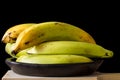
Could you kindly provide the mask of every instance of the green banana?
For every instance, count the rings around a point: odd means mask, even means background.
[[[69,55],[73,54],[71,55],[75,54],[84,56],[92,58],[109,58],[113,56],[113,52],[104,48],[101,46],[97,44],[89,43],[85,42],[69,41],[53,41],[49,42],[42,43],[39,45],[37,45],[27,50],[27,53],[32,54],[58,54],[62,55],[61,54]]]
[[[28,28],[22,32],[21,33],[18,37],[16,41],[15,47],[14,48],[13,53],[15,53],[19,52],[19,51],[33,46],[39,44],[43,42],[49,41],[62,40],[80,41],[92,43],[95,43],[95,41],[92,36],[83,30],[82,29],[70,24],[61,22],[56,22],[52,21],[54,22],[50,21],[52,22],[47,22],[39,23]]]
[[[15,55],[16,54],[12,54],[13,46],[14,48],[15,43],[6,43],[5,48],[6,53],[7,53],[12,57],[17,58],[23,55],[28,55],[27,50],[31,49],[29,48],[25,49],[21,51]],[[31,46],[31,48],[32,48],[32,47]]]
[[[5,48],[6,53],[15,58],[17,57],[13,54],[12,53],[13,45],[14,47],[15,43],[6,43]]]
[[[7,43],[14,43],[16,40],[19,34],[24,30],[28,28],[33,25],[35,25],[35,23],[23,23],[25,24],[20,24],[10,27],[5,33],[2,38],[2,42]]]
[[[29,48],[22,50],[15,55],[17,58],[24,55],[28,55],[30,54],[26,52],[31,49]],[[31,46],[31,48],[32,48],[32,47]]]
[[[19,57],[18,57],[16,61],[17,62],[29,63],[38,64],[62,64],[77,63],[82,63],[93,62],[93,60],[84,56],[74,55],[24,55]]]

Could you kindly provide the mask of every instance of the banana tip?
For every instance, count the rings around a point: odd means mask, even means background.
[[[18,54],[17,53],[14,49],[11,53],[14,55]]]
[[[114,54],[113,51],[107,51],[103,57],[104,58],[109,58],[113,57]]]

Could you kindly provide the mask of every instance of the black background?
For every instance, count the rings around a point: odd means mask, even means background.
[[[27,12],[27,11],[25,12],[20,10],[18,11],[19,12],[15,11],[12,13],[8,12],[10,13],[4,14],[4,13],[0,15],[0,39],[1,39],[5,32],[8,28],[17,24],[26,23],[30,23],[30,22],[34,23],[38,23],[48,21],[60,21],[72,24],[79,27],[83,29],[92,35],[95,40],[96,40],[97,44],[98,44],[104,47],[113,51],[114,53],[114,57],[109,59],[106,59],[103,63],[98,70],[102,72],[120,72],[120,61],[119,40],[119,32],[120,34],[119,27],[119,14],[117,9],[116,11],[116,8],[109,7],[103,8],[102,9],[98,8],[92,9],[90,8],[86,10],[85,8],[84,11],[77,7],[78,8],[73,8],[73,10],[72,11],[70,7],[69,11],[68,9],[61,10],[63,9],[56,9],[56,8],[53,10],[52,11],[48,9],[48,11],[45,10],[45,11],[40,8],[38,12],[38,10],[31,9],[31,11]],[[4,48],[5,44],[1,42],[0,45],[0,77],[2,77],[6,72],[9,68],[5,63],[5,59],[11,56],[5,53]],[[33,11],[34,11],[34,14],[30,13]],[[75,9],[77,10],[74,10]],[[20,13],[21,12],[23,13]]]

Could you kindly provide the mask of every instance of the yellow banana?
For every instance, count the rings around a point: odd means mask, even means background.
[[[7,43],[11,43],[15,42],[18,36],[22,31],[35,24],[36,23],[25,23],[23,24],[19,24],[9,28],[5,33],[2,38],[2,42]]]
[[[113,52],[110,50],[106,49],[101,46],[97,44],[89,43],[85,42],[69,41],[52,41],[50,42],[46,42],[42,43],[39,45],[33,47],[27,50],[26,52],[30,54],[40,54],[44,55],[42,54],[46,55],[49,54],[47,55],[55,54],[59,55],[63,54],[61,55],[67,55],[65,54],[70,55],[80,55],[92,58],[109,58],[113,56]]]
[[[74,55],[24,55],[19,57],[18,57],[16,61],[17,62],[29,63],[40,64],[62,64],[77,63],[82,63],[93,62],[93,60],[84,56]]]
[[[49,41],[62,40],[80,41],[92,43],[95,43],[95,41],[92,36],[83,30],[82,29],[70,24],[61,22],[56,22],[52,21],[54,22],[50,21],[52,22],[45,22],[34,25],[33,26],[28,28],[21,33],[18,37],[16,41],[16,44],[13,51],[15,53],[19,52],[19,51],[33,46],[39,44],[43,42]]]

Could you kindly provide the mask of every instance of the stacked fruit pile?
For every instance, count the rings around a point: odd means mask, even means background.
[[[16,58],[16,62],[30,63],[43,64],[60,64],[77,63],[83,63],[92,62],[94,61],[93,58],[110,58],[113,56],[113,52],[110,50],[106,49],[103,47],[97,44],[96,43],[92,36],[87,32],[80,28],[70,24],[62,22],[52,21],[51,22],[35,23],[29,23],[19,24],[12,27],[7,30],[4,35],[2,39],[2,42],[6,43],[5,49],[8,54],[15,58]]]

